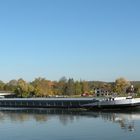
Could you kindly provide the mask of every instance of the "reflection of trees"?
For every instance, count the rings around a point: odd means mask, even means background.
[[[122,129],[127,130],[125,131],[129,130],[127,131],[133,131],[135,129],[134,122],[135,118],[132,118],[133,113],[107,113],[102,112],[98,113],[99,116],[97,117],[101,117],[103,120],[107,120],[110,121],[114,123],[118,123]],[[139,117],[140,120],[140,114],[135,114],[135,116]]]
[[[40,115],[36,114],[32,116],[34,117],[33,118],[38,122],[46,122],[48,119],[48,117],[44,115],[38,114]]]
[[[119,123],[122,129],[129,130],[129,131],[133,131],[134,129],[134,122],[129,122],[129,123],[124,120],[120,120]]]
[[[64,125],[67,125],[69,123],[73,123],[73,122],[75,118],[73,115],[60,115],[59,118],[60,122]]]
[[[9,119],[14,122],[20,121],[19,122],[27,121],[29,118],[29,116],[25,114],[19,115],[21,114],[11,113],[2,113],[1,111],[0,116],[0,121],[4,120]]]
[[[23,113],[22,115],[20,114],[13,113],[9,113],[8,112],[7,117],[11,118],[9,119],[15,122],[17,121],[22,122],[29,120],[29,116]]]
[[[42,114],[31,113],[29,110],[24,111],[26,110],[23,111],[19,110],[21,111],[16,110],[12,110],[10,111],[1,111],[0,114],[0,121],[9,119],[10,121],[19,122],[23,122],[27,121],[31,119],[34,119],[38,122],[42,122],[47,121],[47,116]]]
[[[81,110],[70,110],[52,109],[21,109],[23,110],[17,109],[19,110],[1,110],[0,113],[0,122],[2,122],[5,120],[10,120],[16,122],[23,122],[31,120],[35,120],[37,122],[46,122],[54,117],[57,118],[58,118],[61,123],[61,124],[66,125],[72,123],[74,123],[74,121],[82,118],[82,117],[98,118],[100,118],[104,120],[105,121],[110,121],[114,123],[118,123],[122,129],[130,131],[133,131],[135,126],[134,125],[135,117],[140,120],[140,113],[136,112],[129,112],[125,113],[121,112],[97,112]]]
[[[4,121],[5,116],[4,118],[5,115],[1,112],[0,113],[0,122]]]
[[[5,120],[9,119],[10,121],[19,122],[24,122],[32,119],[38,122],[46,122],[53,117],[57,117],[60,120],[61,124],[66,125],[70,123],[71,123],[75,122],[73,121],[79,119],[81,115],[79,115],[83,112],[82,111],[76,110],[69,110],[53,109],[41,109],[43,110],[39,109],[21,109],[16,110],[1,110],[0,113],[0,122],[4,120]]]

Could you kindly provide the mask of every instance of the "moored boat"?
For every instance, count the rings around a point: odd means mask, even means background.
[[[140,98],[134,98],[131,96],[127,96],[129,97],[113,97],[98,99],[96,102],[82,105],[82,107],[90,109],[94,109],[92,110],[97,109],[117,109],[130,108],[139,107],[140,105]]]

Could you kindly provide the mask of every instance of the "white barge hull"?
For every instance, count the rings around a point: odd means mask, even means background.
[[[129,99],[128,97],[128,99],[125,97],[118,97],[114,99],[106,99],[98,100],[97,102],[88,104],[84,104],[83,107],[93,109],[113,109],[117,108],[118,109],[125,108],[129,108],[136,107],[140,106],[140,98],[133,98]]]

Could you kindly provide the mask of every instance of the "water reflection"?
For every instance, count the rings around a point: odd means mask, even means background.
[[[98,115],[96,115],[106,121],[110,121],[114,123],[118,123],[120,127],[121,128],[125,130],[132,131],[136,130],[135,129],[135,125],[134,124],[136,123],[133,123],[137,120],[140,120],[140,113],[136,112],[138,113],[134,112],[136,113],[132,112],[126,112],[128,113],[124,112],[98,112]]]
[[[70,110],[52,109],[0,109],[0,122],[2,122],[6,120],[10,120],[10,121],[23,123],[23,122],[31,120],[31,119],[41,123],[43,122],[47,122],[48,121],[54,117],[57,117],[61,123],[61,124],[66,125],[70,123],[72,123],[76,120],[80,119],[84,117],[89,118],[95,118],[93,119],[99,118],[105,121],[111,121],[111,122],[119,124],[120,128],[126,130],[130,131],[134,131],[135,129],[135,121],[140,120],[140,111],[136,111],[120,112],[104,112],[96,111],[96,112],[84,110]]]

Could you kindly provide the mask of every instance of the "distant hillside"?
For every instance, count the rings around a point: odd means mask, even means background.
[[[111,82],[99,81],[88,81],[86,82],[90,83],[103,84],[112,84],[116,82]],[[130,81],[131,84],[136,85],[140,85],[140,81]]]
[[[103,87],[101,86],[108,84],[106,85],[111,85],[115,84],[115,82],[111,82],[97,81],[87,81],[89,85],[91,88],[96,87]],[[140,87],[140,81],[130,81],[131,84],[135,86],[133,87]]]

